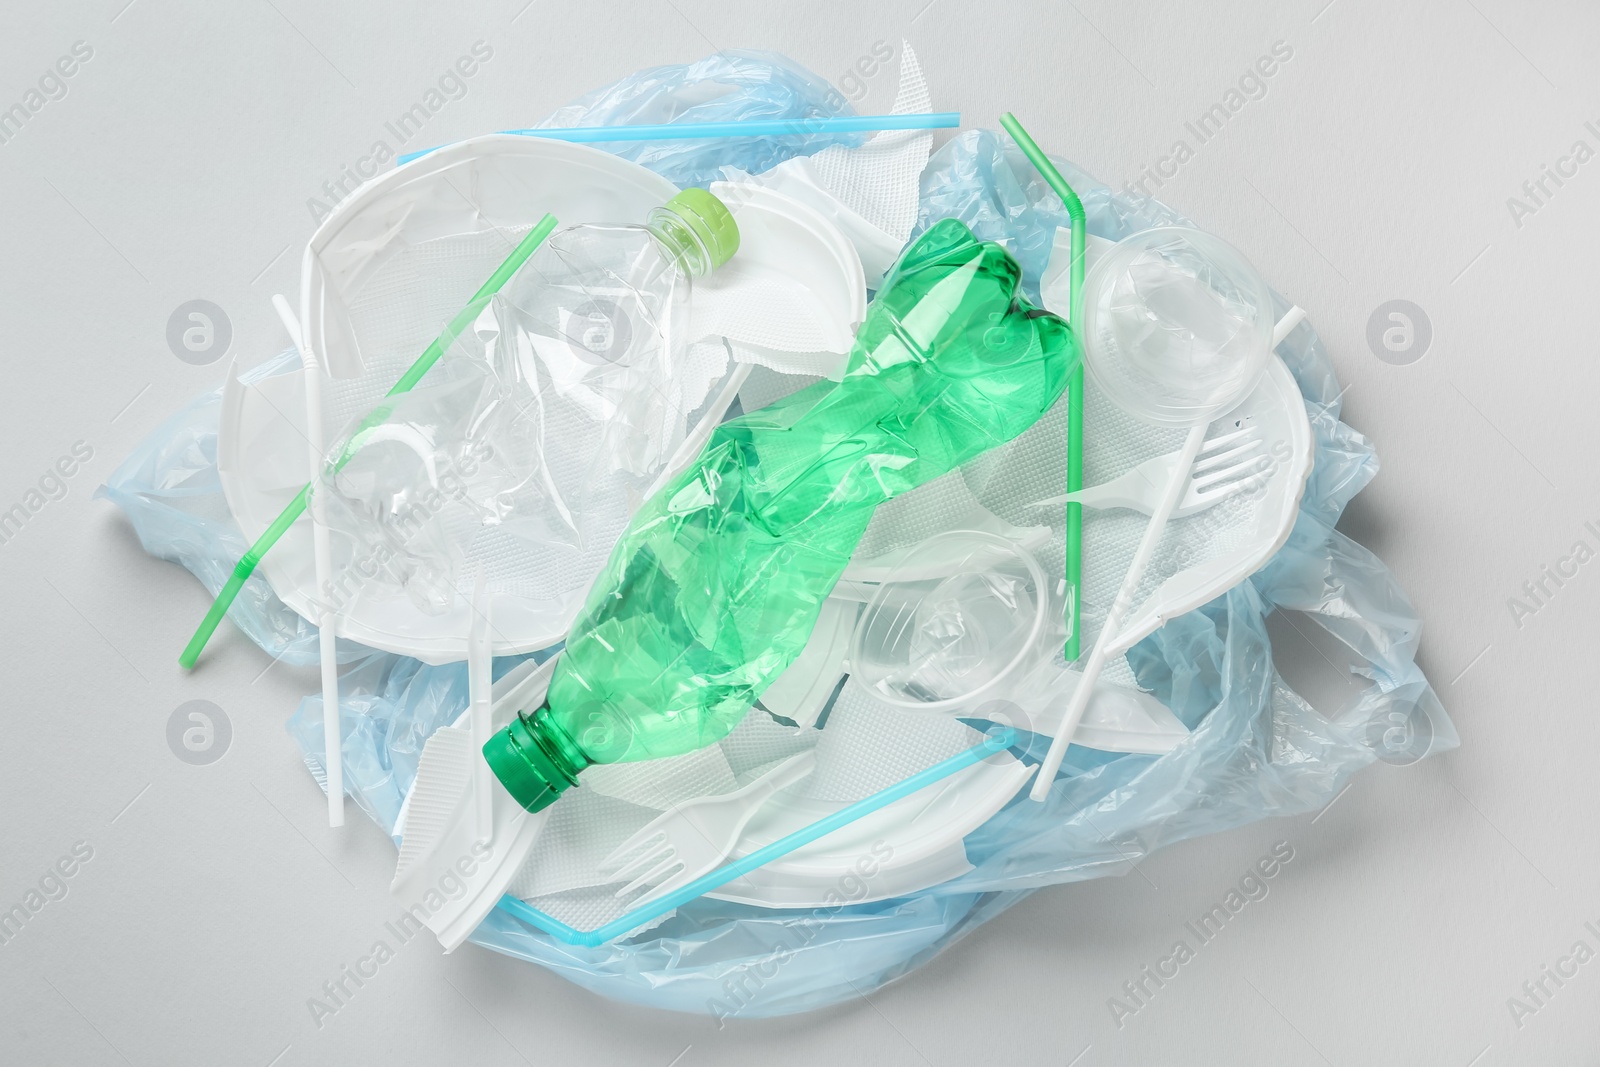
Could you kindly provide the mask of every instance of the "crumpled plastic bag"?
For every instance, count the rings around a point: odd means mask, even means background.
[[[472,936],[479,945],[534,962],[611,999],[721,1018],[792,1015],[869,993],[916,967],[1041,886],[1120,874],[1161,846],[1264,819],[1316,811],[1337,795],[1356,771],[1379,759],[1408,763],[1459,744],[1453,726],[1415,661],[1421,621],[1383,563],[1333,528],[1346,505],[1377,473],[1371,444],[1339,419],[1340,390],[1327,354],[1311,325],[1302,323],[1279,348],[1305,399],[1315,439],[1315,464],[1290,539],[1260,572],[1202,608],[1170,621],[1128,653],[1135,676],[1194,731],[1166,756],[1105,753],[1072,747],[1045,803],[1018,798],[965,839],[971,872],[906,898],[853,904],[844,878],[836,907],[774,911],[701,898],[643,934],[596,948],[570,947],[496,909]],[[102,492],[124,509],[150,552],[183,563],[214,591],[245,546],[221,499],[215,473],[215,394],[207,394],[169,420],[116,471]],[[342,680],[341,720],[347,789],[377,823],[391,833],[425,738],[467,705],[464,665],[428,667],[400,657],[341,646],[341,658],[361,659]],[[934,156],[924,174],[918,231],[942,217],[960,217],[982,239],[1004,241],[1023,265],[1025,285],[1034,297],[1065,210],[1022,157],[991,130],[961,133]],[[802,87],[782,111],[754,87],[744,105],[726,96],[718,118],[805,116],[825,85],[787,62],[741,55],[642,72],[585,98],[561,124],[664,120],[702,105],[704,82],[741,68],[757,85]],[[1370,684],[1332,715],[1319,714],[1275,673],[1265,620],[1277,609],[1294,609],[1344,645]],[[281,605],[262,581],[253,581],[230,616],[267,652],[300,662],[315,661],[315,630]],[[1185,221],[1154,201],[1129,201],[1060,159],[1056,161],[1086,204],[1089,233],[1114,240],[1154,225]],[[714,177],[736,146],[629,151],[683,185]],[[288,724],[320,781],[323,754],[320,698],[308,697]],[[770,166],[792,146],[774,144]],[[496,661],[496,677],[521,660]]]
[[[964,130],[936,153],[923,171],[918,219],[912,238],[943,217],[961,218],[980,240],[1001,242],[1022,265],[1025,290],[1033,301],[1039,302],[1039,286],[1050,257],[1057,227],[1070,229],[1070,218],[1064,205],[1013,142],[996,130]],[[1188,221],[1152,199],[1136,202],[1120,197],[1069,161],[1052,155],[1053,162],[1080,198],[1085,211],[1087,233],[1114,242],[1153,226],[1188,225]]]
[[[610,125],[716,122],[769,119],[815,119],[855,113],[843,95],[825,80],[776,52],[724,51],[692,63],[648,68],[594,91],[552,113],[533,128],[559,128]],[[866,133],[804,133],[704,140],[622,142],[599,146],[655,171],[681,187],[710,185],[728,165],[752,174],[762,172],[793,156],[813,154],[832,145],[857,146],[865,141]]]
[[[221,385],[183,406],[145,439],[95,492],[95,498],[112,500],[125,514],[149,555],[185,566],[214,597],[250,544],[229,513],[216,462]],[[317,629],[283,604],[259,572],[246,581],[227,617],[261,649],[295,667],[318,663]],[[253,382],[298,364],[298,357],[292,348],[241,375],[242,381]],[[342,662],[371,651],[340,641],[338,658]]]

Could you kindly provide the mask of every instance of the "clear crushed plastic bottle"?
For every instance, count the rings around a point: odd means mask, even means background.
[[[317,484],[345,576],[357,561],[382,561],[380,573],[363,576],[359,588],[378,598],[401,590],[419,613],[438,618],[460,610],[461,592],[480,562],[492,588],[514,589],[524,610],[537,613],[552,636],[564,629],[621,530],[678,446],[703,395],[687,392],[683,372],[692,282],[728,261],[740,243],[737,225],[723,202],[701,189],[688,189],[652,211],[643,225],[578,225],[555,231],[475,318],[417,390],[384,400],[333,453]]]
[[[689,187],[650,213],[644,225],[578,225],[556,231],[531,259],[506,294],[519,317],[557,344],[541,343],[538,350],[556,389],[588,401],[593,419],[605,425],[600,451],[614,468],[643,474],[663,459],[662,448],[685,413],[666,396],[667,387],[681,369],[692,281],[725,264],[739,248],[739,231],[730,210],[712,193]],[[609,383],[600,396],[592,386],[597,377]]]
[[[574,625],[541,708],[522,714],[484,746],[484,755],[507,790],[529,811],[547,807],[587,766],[671,756],[694,750],[724,737],[805,645],[823,602],[841,575],[877,506],[1024,432],[1056,401],[1079,358],[1078,344],[1064,320],[1031,306],[1020,293],[1020,266],[999,244],[979,242],[958,219],[937,222],[905,252],[868,311],[840,382],[822,381],[768,407],[720,425],[698,459],[643,505],[618,542]]]

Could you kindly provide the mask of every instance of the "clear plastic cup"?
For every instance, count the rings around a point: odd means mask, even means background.
[[[886,577],[867,604],[853,634],[849,661],[852,678],[877,698],[892,705],[930,711],[950,711],[993,694],[1004,681],[1020,676],[1041,652],[1050,599],[1045,573],[1030,553],[1002,536],[978,531],[949,531],[931,537],[906,553],[905,560]]]
[[[1086,278],[1083,302],[1085,365],[1096,385],[1121,409],[1160,426],[1186,427],[1215,418],[1243,399],[1259,379],[1271,351],[1271,335],[1276,318],[1270,288],[1244,256],[1220,238],[1186,227],[1159,227],[1133,235],[1106,252]]]

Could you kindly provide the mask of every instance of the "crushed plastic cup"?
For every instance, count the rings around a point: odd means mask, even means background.
[[[1004,537],[981,531],[949,531],[931,537],[908,551],[903,562],[887,575],[865,607],[853,634],[849,660],[852,678],[880,700],[901,707],[932,711],[951,711],[993,694],[1005,681],[1018,679],[1042,651],[1042,638],[1049,611],[1048,585],[1042,567],[1029,552]]]
[[[1157,227],[1122,240],[1099,260],[1086,278],[1084,298],[1085,367],[1098,386],[1123,410],[1154,424],[1183,428],[1206,422],[1244,398],[1256,385],[1271,353],[1271,338],[1276,318],[1271,294],[1260,274],[1231,245],[1207,233],[1184,227]]]

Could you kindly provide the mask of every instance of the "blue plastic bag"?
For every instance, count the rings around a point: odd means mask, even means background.
[[[1339,388],[1326,353],[1310,324],[1301,324],[1278,349],[1303,393],[1315,440],[1315,463],[1290,540],[1262,570],[1208,605],[1169,622],[1128,654],[1137,677],[1194,731],[1166,756],[1097,753],[1073,747],[1044,804],[1019,797],[965,840],[971,872],[907,898],[855,905],[845,890],[834,908],[765,910],[701,898],[646,933],[593,949],[569,946],[496,909],[472,937],[485,947],[540,964],[584,987],[617,1000],[723,1018],[791,1015],[865,994],[904,974],[1041,886],[1120,874],[1161,846],[1268,818],[1317,810],[1338,794],[1355,771],[1381,758],[1402,763],[1456,746],[1457,734],[1415,661],[1421,621],[1381,561],[1333,529],[1344,508],[1378,471],[1368,441],[1339,420]],[[125,510],[149,552],[184,564],[214,592],[246,545],[222,502],[215,466],[217,394],[207,394],[160,427],[112,476],[102,492]],[[464,665],[429,667],[401,657],[341,645],[341,658],[353,661],[340,683],[345,785],[367,813],[390,833],[427,737],[467,705]],[[641,72],[556,113],[548,122],[563,125],[701,118],[800,117],[831,107],[827,84],[779,58],[735,54]],[[961,218],[983,239],[1004,240],[1017,254],[1034,297],[1064,209],[1018,152],[992,131],[967,131],[943,146],[924,171],[918,229],[948,215]],[[1332,718],[1319,715],[1273,670],[1266,616],[1278,608],[1299,610],[1345,646],[1370,684]],[[681,184],[705,184],[728,162],[754,172],[834,139],[627,147],[629,155]],[[229,615],[267,652],[299,662],[315,661],[315,633],[256,579]],[[1154,201],[1130,202],[1065,162],[1057,161],[1086,204],[1089,232],[1110,239],[1183,220]],[[323,754],[320,698],[305,699],[288,724],[320,781]],[[522,660],[496,661],[497,677]]]
[[[186,567],[215,597],[249,544],[232,518],[225,499],[217,467],[217,439],[222,387],[201,395],[174,414],[137,447],[95,492],[95,498],[109,499],[124,511],[148,554]],[[256,574],[245,584],[227,617],[263,650],[295,667],[318,663],[317,629],[281,602],[263,576]],[[241,379],[250,383],[297,365],[298,359],[292,348],[241,375]],[[340,645],[340,662],[371,650]]]
[[[823,79],[776,53],[729,51],[714,54],[690,64],[655,67],[640,71],[564,106],[537,124],[536,128],[737,121],[764,119],[810,119],[855,113],[841,93]],[[730,165],[755,175],[796,155],[809,155],[835,144],[854,146],[865,140],[865,133],[817,133],[725,139],[634,142],[601,145],[623,158],[637,162],[682,187],[704,187],[721,178],[721,168]]]

